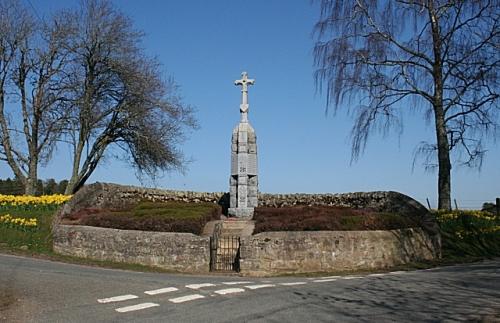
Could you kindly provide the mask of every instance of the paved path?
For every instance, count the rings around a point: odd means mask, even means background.
[[[407,322],[471,321],[500,322],[500,260],[411,272],[398,272],[357,276],[302,278],[298,277],[264,278],[251,278],[232,276],[198,276],[132,272],[97,268],[5,255],[0,255],[0,321],[17,322],[331,322]]]

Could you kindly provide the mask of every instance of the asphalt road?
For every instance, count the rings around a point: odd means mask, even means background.
[[[500,322],[500,259],[478,263],[410,272],[396,272],[383,274],[356,276],[302,278],[304,277],[252,278],[233,276],[203,276],[145,273],[96,268],[0,254],[0,321],[13,322],[442,322],[467,321]]]

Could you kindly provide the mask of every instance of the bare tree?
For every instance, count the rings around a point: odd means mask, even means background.
[[[0,160],[5,161],[22,184],[27,195],[35,194],[38,180],[38,166],[49,161],[56,141],[61,135],[66,114],[61,107],[63,89],[60,85],[64,75],[64,69],[68,52],[63,45],[68,35],[65,22],[55,17],[48,23],[37,22],[18,1],[5,0],[0,3]]]
[[[68,87],[72,89],[71,123],[67,135],[73,146],[73,164],[71,177],[65,193],[74,193],[85,183],[112,146],[118,147],[124,153],[119,156],[126,158],[135,167],[139,174],[153,176],[161,170],[181,169],[185,161],[177,145],[184,139],[185,131],[196,126],[190,107],[183,104],[177,95],[177,88],[173,80],[163,81],[160,75],[160,66],[156,60],[146,56],[140,45],[143,35],[133,28],[131,20],[114,8],[109,1],[89,0],[83,2],[79,9],[69,14],[74,24],[73,42],[70,47],[74,48],[72,69]]]
[[[451,209],[451,172],[452,162],[469,166],[480,166],[485,152],[484,141],[496,136],[498,124],[498,79],[500,32],[500,2],[492,0],[475,1],[447,0],[398,0],[392,1],[358,0],[354,1],[320,0],[321,15],[315,29],[317,40],[314,51],[316,67],[315,77],[318,90],[326,89],[327,105],[337,109],[344,103],[356,102],[354,109],[356,117],[352,132],[352,160],[356,160],[365,148],[369,134],[378,129],[385,133],[388,129],[402,127],[401,116],[410,108],[420,109],[427,118],[434,121],[436,138],[436,143],[424,143],[416,150],[437,156],[438,178],[438,209]],[[427,166],[433,166],[432,161],[437,159],[426,158]]]

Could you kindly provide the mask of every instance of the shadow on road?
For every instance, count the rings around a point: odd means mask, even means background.
[[[347,320],[370,322],[386,320],[397,321],[432,321],[451,320],[481,322],[500,322],[500,268],[487,264],[468,265],[467,273],[463,273],[465,267],[447,267],[425,272],[425,276],[421,274],[407,273],[388,277],[367,279],[363,281],[363,285],[357,284],[353,288],[349,285],[337,286],[329,292],[322,291],[295,291],[294,294],[303,301],[323,310],[333,309]]]

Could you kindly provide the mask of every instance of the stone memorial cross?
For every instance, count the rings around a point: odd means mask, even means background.
[[[240,106],[240,111],[241,115],[240,122],[234,129],[232,134],[231,157],[230,196],[230,207],[228,212],[230,216],[243,217],[252,217],[254,209],[258,204],[257,151],[256,136],[254,130],[248,121],[248,112],[249,108],[248,99],[248,85],[253,85],[256,80],[248,79],[247,73],[243,71],[241,80],[235,80],[235,85],[241,86],[242,98]]]

